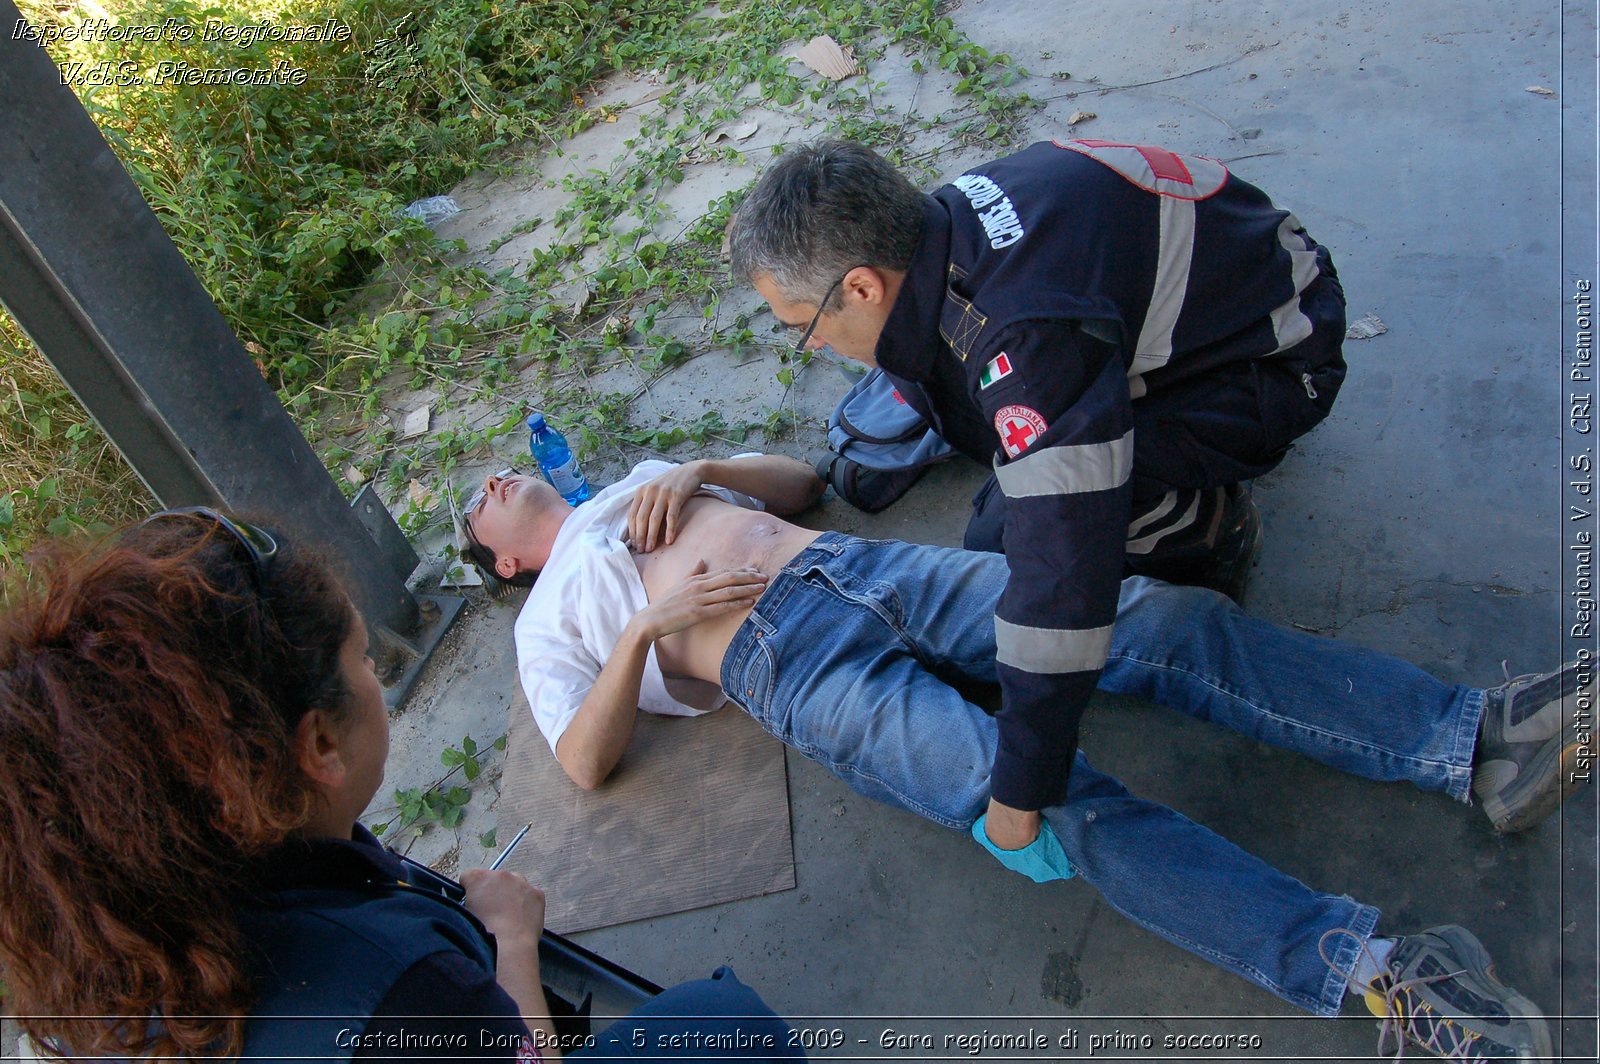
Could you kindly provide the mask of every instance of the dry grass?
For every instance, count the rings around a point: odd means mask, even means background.
[[[0,310],[0,569],[17,563],[28,545],[41,535],[104,530],[148,512],[153,502],[145,487],[64,386],[58,374],[4,312]]]

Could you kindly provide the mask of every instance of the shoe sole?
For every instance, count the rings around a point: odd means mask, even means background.
[[[1497,776],[1496,766],[1505,762],[1492,762],[1473,771],[1473,789],[1497,833],[1510,834],[1531,828],[1545,819],[1588,782],[1589,772],[1579,779],[1578,772],[1584,745],[1575,741],[1558,749],[1552,744],[1519,773],[1508,788],[1501,789]]]
[[[1589,781],[1590,773],[1578,774],[1585,745],[1575,739],[1558,747],[1553,736],[1530,762],[1508,784],[1499,778],[1507,761],[1492,760],[1474,770],[1472,787],[1497,833],[1508,834],[1526,830],[1543,821]],[[1557,737],[1566,731],[1567,704],[1571,699],[1592,698],[1594,689],[1592,672],[1587,682],[1578,684],[1576,674],[1560,687],[1545,709],[1552,704],[1561,706]]]
[[[1553,1043],[1547,1022],[1542,1011],[1529,999],[1496,978],[1494,964],[1487,950],[1471,932],[1458,925],[1446,925],[1423,932],[1448,942],[1457,957],[1467,966],[1463,969],[1481,985],[1491,990],[1494,996],[1505,1008],[1508,1016],[1527,1021],[1535,1043],[1529,1049],[1533,1056],[1521,1057],[1526,1061],[1555,1061]],[[1412,1041],[1421,1048],[1423,1043]]]

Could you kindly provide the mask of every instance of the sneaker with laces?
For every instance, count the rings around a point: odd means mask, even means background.
[[[1466,1062],[1533,1062],[1554,1060],[1550,1030],[1541,1012],[1531,1001],[1497,979],[1487,950],[1468,930],[1455,925],[1444,925],[1397,939],[1378,976],[1366,985],[1356,984],[1349,974],[1341,972],[1359,991],[1369,1011],[1380,1018],[1379,1053],[1400,1059],[1407,1043],[1442,1059]],[[1324,934],[1321,945],[1325,962],[1328,937],[1342,935],[1354,936],[1354,932],[1341,929]]]
[[[1522,831],[1542,821],[1585,782],[1590,773],[1577,772],[1583,748],[1579,734],[1568,726],[1576,710],[1593,705],[1595,664],[1572,663],[1555,672],[1518,677],[1487,691],[1474,761],[1473,790],[1497,833]]]

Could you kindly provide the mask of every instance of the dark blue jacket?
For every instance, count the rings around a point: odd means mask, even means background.
[[[1006,499],[1004,547],[1012,575],[994,617],[1003,700],[991,793],[1004,804],[1034,810],[1063,798],[1082,713],[1106,659],[1124,565],[1134,463],[1133,402],[1183,383],[1190,390],[1222,367],[1264,358],[1294,363],[1296,375],[1337,357],[1344,305],[1318,288],[1332,263],[1292,216],[1218,163],[1156,148],[1079,141],[1041,144],[975,169],[928,197],[922,238],[878,343],[876,357],[906,397],[955,448],[993,467]],[[1265,441],[1262,469],[1279,458],[1288,440]],[[1184,484],[1182,471],[1161,471],[1173,487],[1205,487]],[[1241,425],[1240,432],[1263,437],[1260,424]],[[1306,343],[1315,334],[1334,343]]]
[[[350,1059],[361,1056],[515,1056],[517,1036],[528,1034],[514,1003],[494,982],[495,954],[492,937],[469,911],[439,895],[402,884],[403,866],[359,824],[352,842],[324,839],[287,845],[255,871],[259,886],[240,901],[237,921],[250,947],[250,969],[260,994],[246,1029],[243,1057],[294,1060]]]

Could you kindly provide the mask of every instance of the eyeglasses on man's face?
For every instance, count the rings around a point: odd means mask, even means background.
[[[481,550],[481,546],[472,529],[472,518],[483,505],[487,497],[487,487],[482,487],[468,499],[462,513],[463,532],[473,550]],[[519,471],[513,467],[508,467],[494,474],[492,480],[502,480],[511,476],[519,475]]]
[[[829,286],[818,305],[817,311],[802,332],[799,340],[793,350],[793,355],[797,358],[803,356],[807,344],[811,338],[826,308],[834,293],[854,269],[861,268],[861,264],[850,268],[843,273]]]

